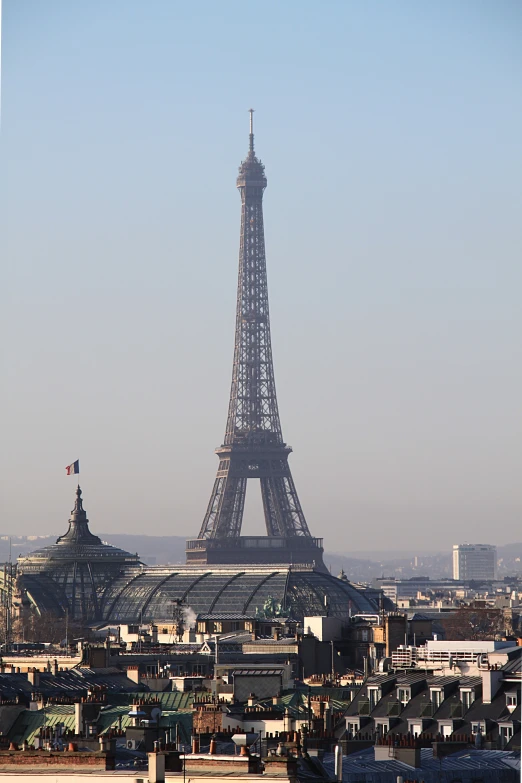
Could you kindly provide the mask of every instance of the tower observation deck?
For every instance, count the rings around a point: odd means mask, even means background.
[[[217,450],[219,465],[211,496],[198,538],[187,541],[187,563],[199,564],[208,563],[307,563],[324,571],[322,540],[311,536],[298,496],[288,461],[292,449],[284,442],[277,403],[271,344],[263,217],[263,197],[267,182],[264,166],[254,151],[253,110],[250,110],[250,129],[248,154],[240,166],[236,184],[241,198],[241,220],[235,339],[231,390],[224,442]],[[249,479],[259,479],[267,536],[240,536],[247,485]]]

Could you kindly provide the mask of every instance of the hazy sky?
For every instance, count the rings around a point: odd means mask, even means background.
[[[266,167],[265,222],[275,370],[284,437],[295,449],[290,463],[309,525],[331,550],[442,549],[463,540],[504,544],[521,538],[522,378],[521,252],[522,248],[522,5],[515,0],[380,0],[271,0],[184,2],[173,0],[4,0],[0,220],[2,343],[1,534],[63,533],[73,500],[74,479],[65,477],[64,465],[80,457],[86,508],[94,531],[196,536],[204,515],[218,463],[213,451],[224,435],[232,363],[240,210],[234,177],[247,149],[248,107],[256,108],[256,148]],[[256,481],[249,490],[244,532],[263,532]]]

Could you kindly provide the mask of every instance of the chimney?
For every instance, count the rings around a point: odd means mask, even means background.
[[[326,701],[324,711],[324,727],[325,731],[330,732],[332,729],[332,713],[330,703]]]
[[[343,764],[343,760],[342,745],[336,745],[334,752],[334,761],[335,779],[338,781],[342,781]]]
[[[494,697],[499,690],[503,674],[501,670],[481,670],[482,684],[482,696],[483,704],[487,704],[491,703]]]
[[[128,678],[137,684],[139,684],[140,680],[139,673],[139,668],[140,667],[132,665],[134,666],[128,666],[127,669],[126,674]]]
[[[32,685],[36,687],[39,687],[40,681],[40,675],[39,671],[35,668],[31,669],[33,670],[28,670],[27,676],[28,678],[28,682]]]
[[[53,668],[53,674],[54,676],[58,675],[59,668],[58,665],[57,659],[54,659]]]
[[[75,735],[79,736],[83,734],[83,702],[76,702],[74,706],[75,708]]]
[[[43,709],[44,704],[43,700],[43,696],[41,693],[33,692],[31,695],[31,699],[29,705],[29,711],[37,711]]]

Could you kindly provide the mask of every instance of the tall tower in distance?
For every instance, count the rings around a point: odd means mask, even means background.
[[[208,506],[198,538],[187,541],[187,563],[313,564],[318,569],[325,570],[322,559],[322,540],[311,536],[297,493],[287,458],[292,450],[283,440],[276,395],[271,343],[263,218],[263,196],[267,183],[263,164],[256,156],[254,148],[253,113],[250,109],[249,151],[239,170],[237,185],[241,198],[241,223],[234,356],[230,398],[224,443],[216,451],[220,463]],[[241,530],[248,479],[260,479],[267,536],[241,536]]]

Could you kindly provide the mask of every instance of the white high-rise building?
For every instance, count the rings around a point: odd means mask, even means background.
[[[483,544],[457,544],[453,546],[453,579],[465,581],[476,580],[496,580],[497,551],[495,546]]]

